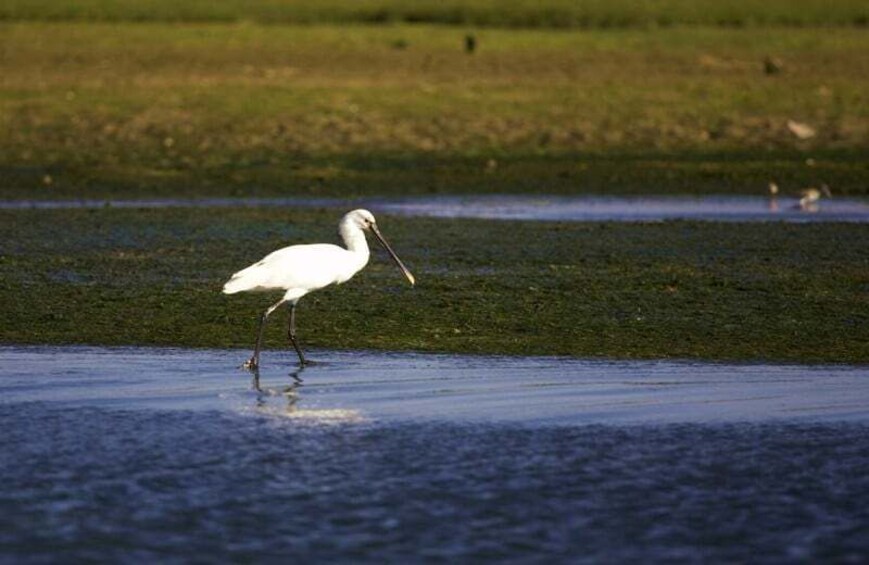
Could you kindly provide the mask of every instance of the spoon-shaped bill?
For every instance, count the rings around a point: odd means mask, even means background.
[[[371,229],[378,240],[388,252],[393,260],[407,278],[411,285],[415,285],[415,279],[414,277],[396,254],[379,231],[376,225],[372,225]]]

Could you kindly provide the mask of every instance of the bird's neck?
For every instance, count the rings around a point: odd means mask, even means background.
[[[367,257],[369,254],[369,250],[366,238],[364,232],[356,226],[348,224],[342,224],[339,228],[340,235],[347,249],[352,252],[358,254],[363,255]]]

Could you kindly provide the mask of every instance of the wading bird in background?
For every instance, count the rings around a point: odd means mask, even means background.
[[[265,291],[282,290],[286,292],[280,300],[269,307],[261,316],[253,355],[243,366],[254,371],[258,368],[264,326],[270,314],[287,302],[290,307],[288,337],[297,353],[302,366],[308,363],[296,338],[295,325],[295,308],[300,298],[312,291],[334,284],[340,284],[350,279],[367,264],[370,254],[365,235],[365,230],[370,230],[387,251],[411,284],[415,284],[415,278],[401,261],[381,234],[371,213],[363,208],[348,212],[340,221],[338,230],[346,248],[331,244],[310,244],[289,246],[273,252],[258,262],[234,274],[223,288],[223,293],[230,294],[246,291]]]
[[[810,139],[816,135],[816,130],[807,124],[792,120],[788,120],[786,124],[791,133],[801,140]]]
[[[829,187],[825,184],[821,184],[820,189],[812,187],[805,189],[800,192],[801,197],[797,206],[802,210],[807,211],[817,211],[817,203],[822,195],[828,198],[833,198]]]
[[[779,208],[778,203],[778,199],[779,189],[778,185],[774,182],[769,182],[768,186],[769,202],[768,207],[771,212],[777,212]]]

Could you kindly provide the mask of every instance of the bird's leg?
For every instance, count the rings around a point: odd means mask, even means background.
[[[307,362],[296,338],[295,323],[295,315],[296,303],[292,302],[290,308],[289,322],[288,329],[288,337],[299,357],[300,364],[303,368]]]
[[[270,314],[285,302],[282,298],[281,300],[271,306],[261,315],[254,352],[252,357],[248,361],[244,363],[243,367],[250,370],[257,370],[259,366],[259,356],[261,348],[265,324]]]

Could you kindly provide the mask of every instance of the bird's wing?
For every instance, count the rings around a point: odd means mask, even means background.
[[[308,245],[296,245],[280,249],[271,253],[258,262],[234,274],[224,287],[224,292],[229,294],[242,291],[274,290],[281,289],[298,289],[308,291],[323,287],[338,281],[348,261],[350,253],[339,246],[328,244],[312,244]]]

